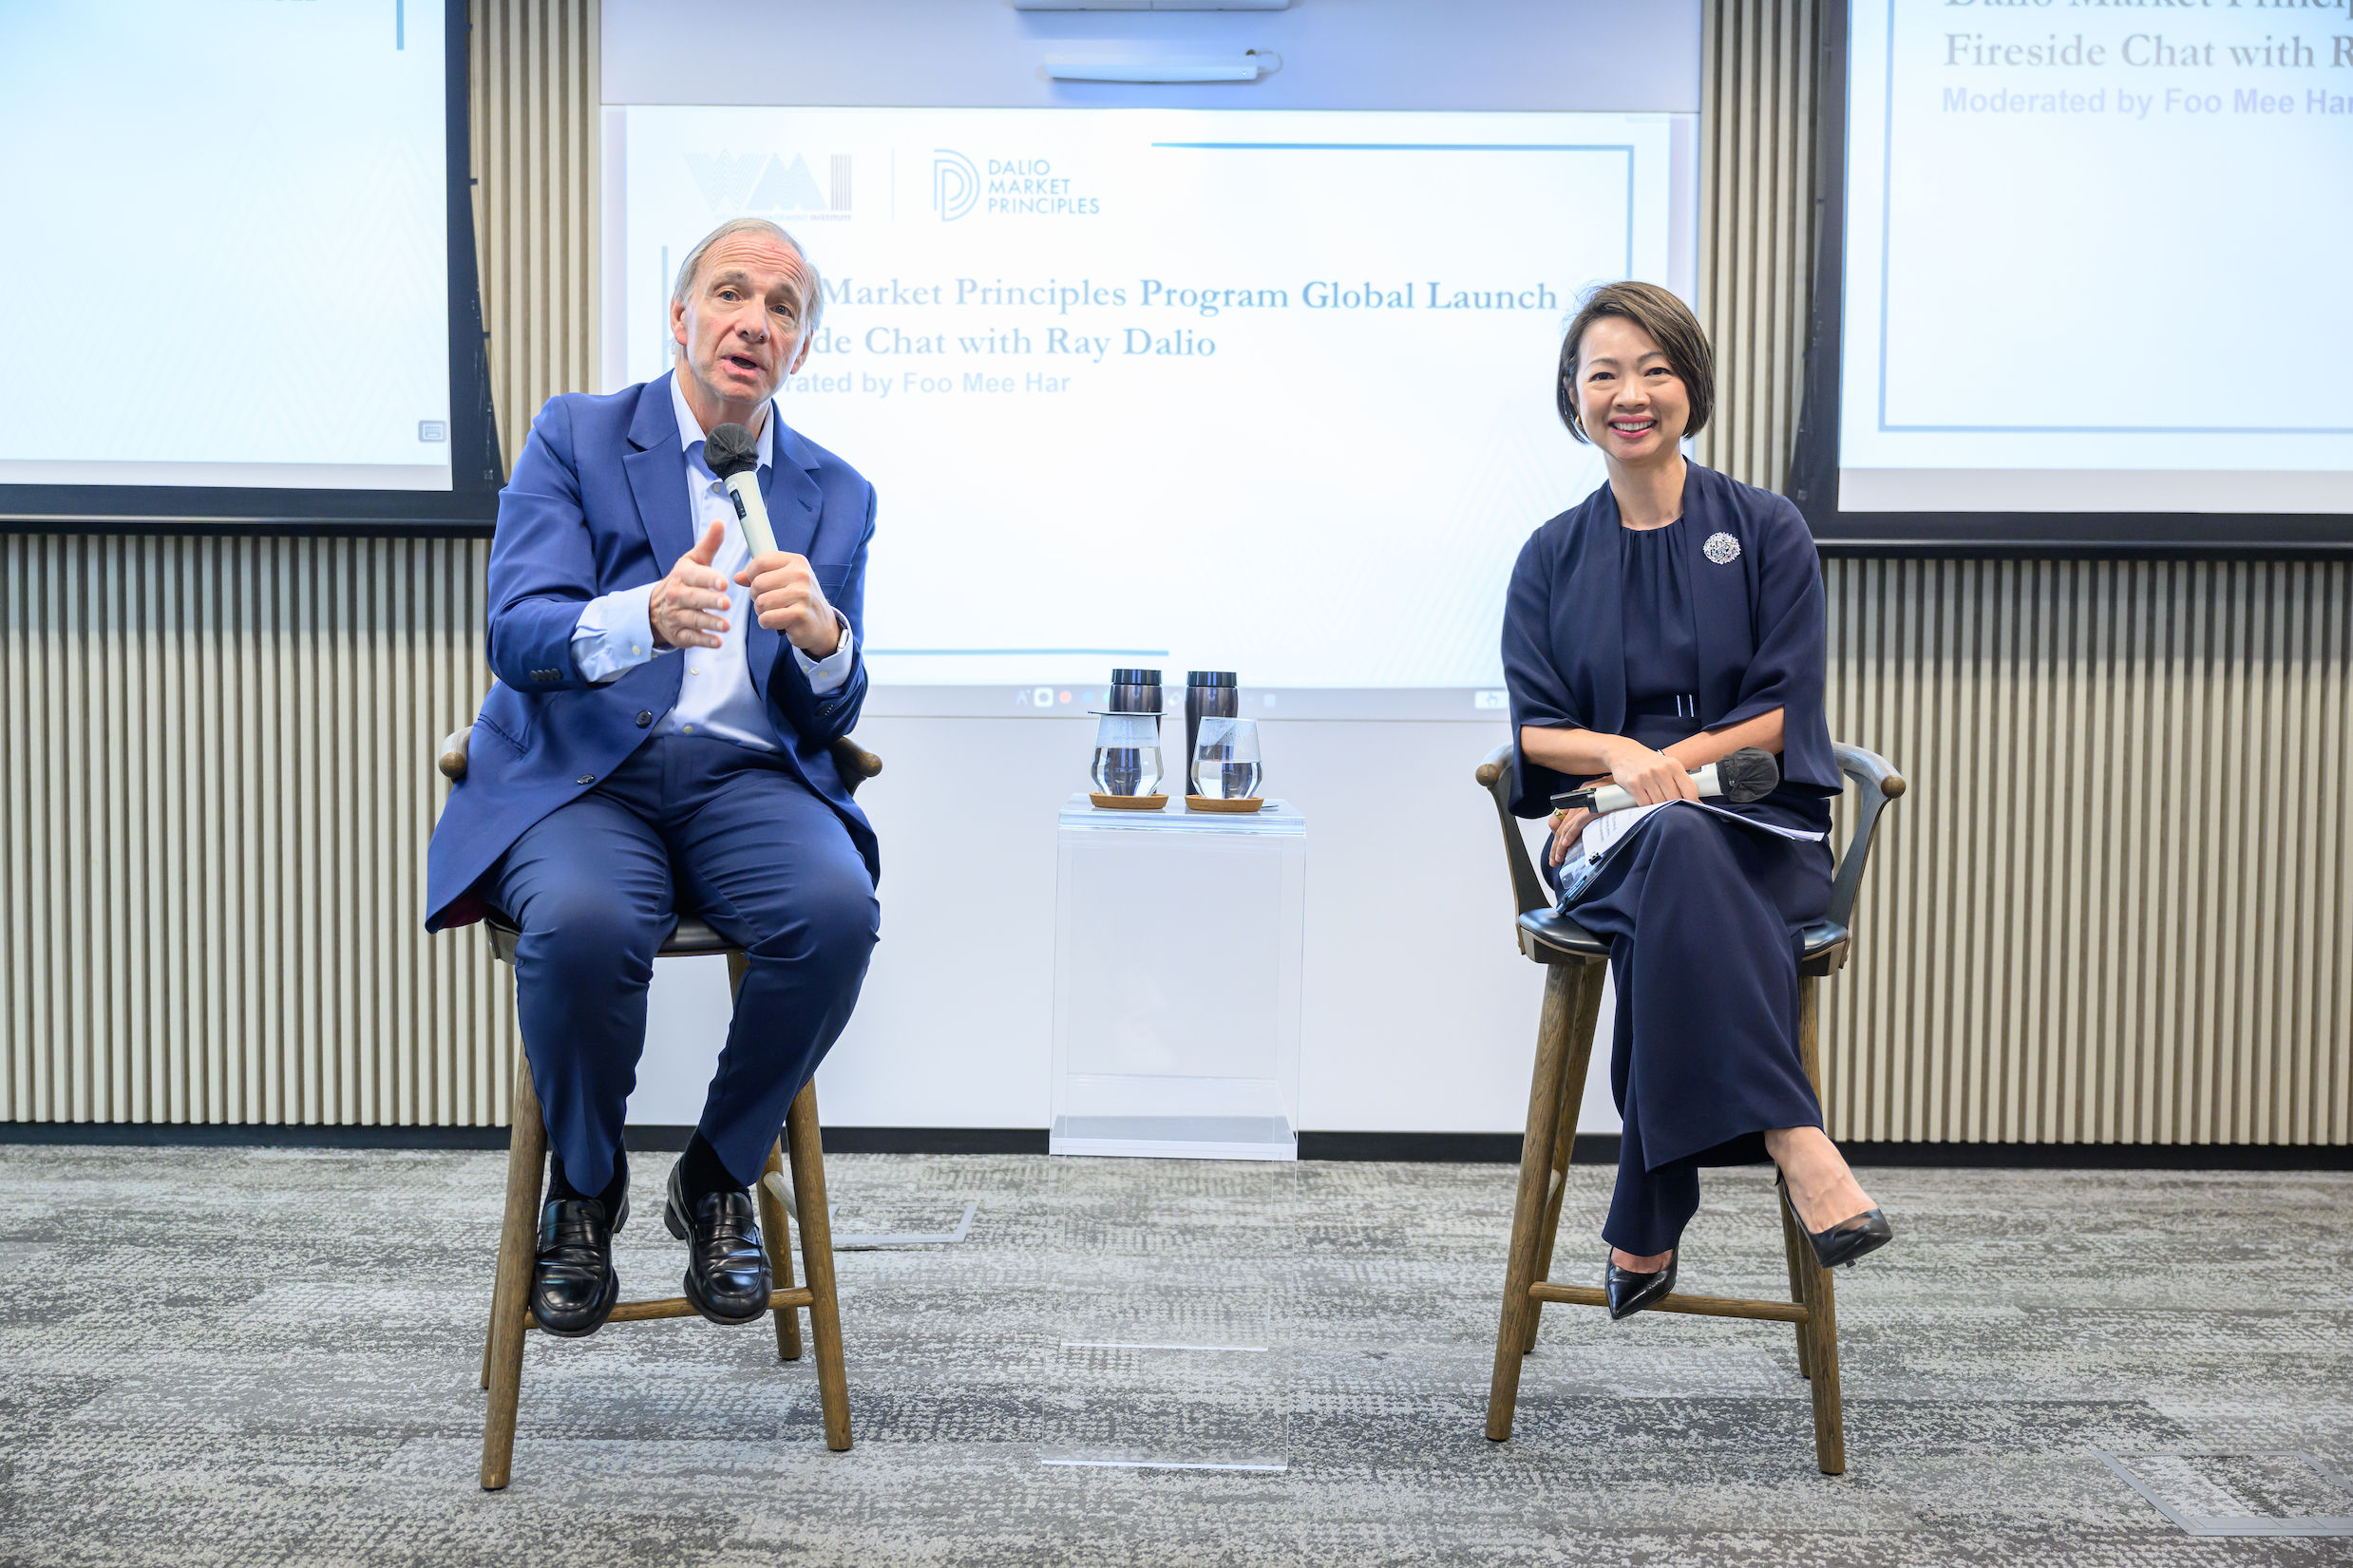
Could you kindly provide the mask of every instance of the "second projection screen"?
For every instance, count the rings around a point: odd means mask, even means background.
[[[2314,4],[1973,6],[1951,0],[1854,0],[1850,32],[1839,508],[1851,513],[2353,513],[2353,299],[2334,275],[2353,240],[2353,32],[2344,0]],[[2226,517],[2208,530],[2213,543],[2240,537]]]

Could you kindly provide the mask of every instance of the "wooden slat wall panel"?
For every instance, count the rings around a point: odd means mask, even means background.
[[[1704,7],[1699,177],[1701,204],[1698,312],[1717,353],[1717,416],[1697,440],[1700,462],[1749,483],[1777,490],[1783,486],[1800,408],[1804,341],[1814,239],[1813,134],[1818,0],[1712,0]]]
[[[1825,989],[1824,1035],[1832,1135],[1873,1140],[2170,1143],[2353,1143],[2353,915],[2344,894],[2353,860],[2336,783],[2353,773],[2353,564],[2296,562],[1833,561],[1829,564],[1831,728],[1891,758],[1913,787],[1888,813],[1860,904],[1854,963]]]
[[[0,789],[0,1025],[7,1034],[0,1121],[493,1124],[505,1120],[516,1038],[509,990],[476,929],[428,939],[421,931],[423,849],[446,787],[430,768],[439,737],[474,711],[490,679],[481,652],[486,542],[12,536],[0,539],[0,737],[9,761]]]
[[[1829,563],[1831,727],[1891,757],[1908,775],[1863,893],[1855,960],[1825,989],[1824,1025],[1832,1131],[1847,1138],[1954,1141],[2287,1143],[2353,1142],[2353,849],[2332,783],[2353,773],[2353,564],[1876,560]],[[480,653],[485,545],[437,541],[16,537],[0,541],[0,738],[10,759],[0,802],[0,991],[8,1053],[0,1119],[482,1124],[502,1120],[516,1035],[506,986],[474,930],[427,940],[418,930],[422,852],[443,792],[428,765],[440,734],[473,710],[489,680]]]
[[[599,8],[596,0],[469,0],[472,31],[471,122],[481,285],[494,404],[509,471],[541,404],[557,392],[597,390],[600,276],[598,229],[600,96]]]

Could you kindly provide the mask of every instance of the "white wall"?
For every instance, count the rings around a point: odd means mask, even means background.
[[[602,100],[608,104],[692,103],[956,105],[1148,104],[1285,108],[1529,109],[1697,112],[1700,19],[1697,0],[1630,6],[1588,0],[1302,0],[1288,12],[1022,13],[996,0],[879,0],[745,7],[710,0],[605,0]],[[1269,791],[1300,805],[1310,824],[1300,1124],[1318,1130],[1517,1131],[1522,1125],[1543,973],[1516,954],[1499,833],[1471,769],[1507,730],[1494,713],[1446,715],[1427,697],[1385,705],[1357,700],[1304,707],[1320,717],[1262,718]],[[861,794],[883,841],[883,934],[856,1019],[819,1077],[824,1117],[834,1125],[1043,1127],[1049,1123],[1056,811],[1086,778],[1091,723],[927,691],[875,692],[858,738],[886,760],[886,772]],[[714,959],[662,964],[634,1121],[692,1123],[728,1015],[723,967]],[[1275,48],[1284,68],[1255,85],[1181,88],[1049,84],[1037,70],[1044,52],[1077,40],[1118,40],[1176,52]],[[1589,1085],[1584,1129],[1615,1131],[1603,1071]]]
[[[1281,12],[1016,12],[1001,0],[603,0],[602,100],[607,104],[691,104],[921,106],[1032,106],[1145,104],[1186,107],[1698,111],[1701,9],[1691,0],[1299,0]],[[1043,55],[1084,41],[1182,53],[1270,48],[1282,57],[1281,69],[1256,84],[1183,86],[1049,83],[1040,72]]]

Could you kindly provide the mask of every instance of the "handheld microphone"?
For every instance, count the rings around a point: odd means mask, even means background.
[[[1770,795],[1781,780],[1776,758],[1760,748],[1743,746],[1717,762],[1691,771],[1702,798],[1721,798],[1733,803],[1749,803]],[[1603,815],[1638,805],[1636,798],[1622,786],[1604,783],[1552,796],[1551,804],[1560,809],[1584,809]]]
[[[729,422],[709,432],[705,441],[705,462],[714,475],[723,481],[731,496],[751,554],[755,557],[777,549],[757,480],[757,440],[744,425]]]

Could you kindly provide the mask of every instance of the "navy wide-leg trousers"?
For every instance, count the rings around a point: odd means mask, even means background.
[[[491,901],[520,929],[515,966],[521,1028],[552,1144],[575,1188],[594,1193],[610,1182],[644,1038],[653,958],[685,910],[745,950],[750,964],[698,1125],[731,1176],[748,1186],[757,1176],[787,1110],[849,1020],[879,930],[879,906],[867,869],[839,817],[774,755],[699,736],[653,737],[594,789],[538,822],[513,844],[490,876]]]
[[[1641,823],[1569,911],[1584,929],[1610,938],[1616,1003],[1611,1067],[1613,1090],[1622,1120],[1620,1170],[1603,1237],[1614,1247],[1645,1257],[1673,1249],[1698,1204],[1698,1167],[1763,1161],[1765,1129],[1822,1125],[1820,1105],[1803,1069],[1799,1040],[1798,961],[1802,928],[1825,913],[1832,863],[1826,844],[1779,838],[1687,804],[1661,809]]]

